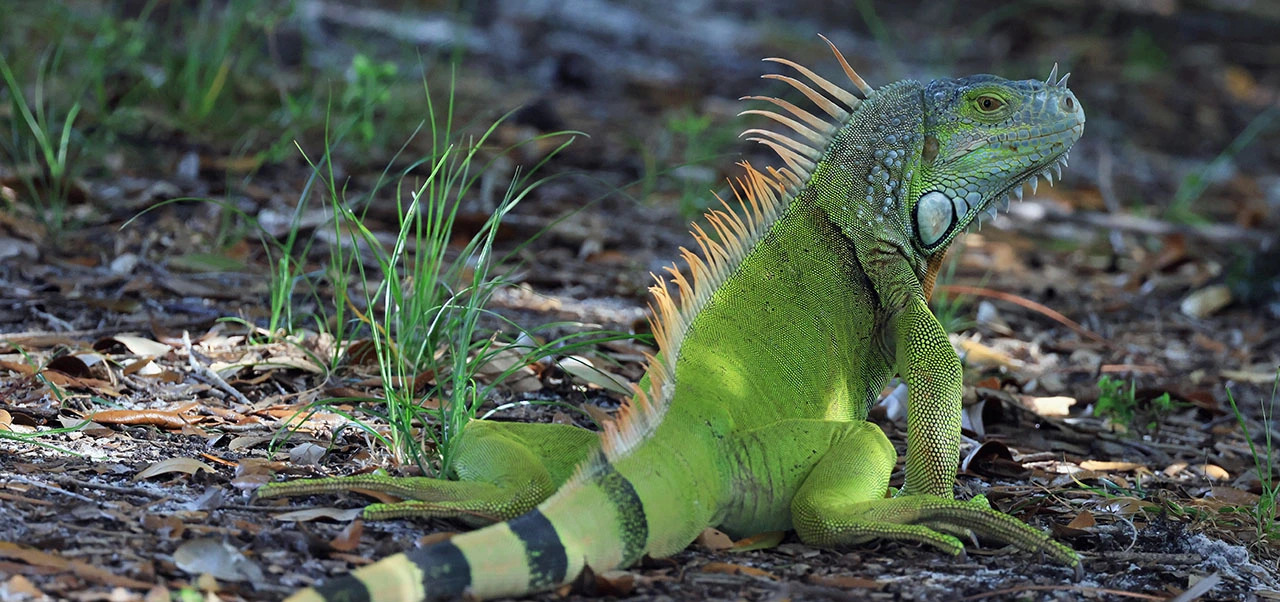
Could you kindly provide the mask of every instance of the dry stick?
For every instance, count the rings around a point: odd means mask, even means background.
[[[938,286],[937,290],[947,293],[958,295],[967,295],[987,297],[1010,302],[1048,317],[1071,329],[1084,337],[1103,344],[1110,345],[1110,342],[1062,314],[1044,305],[1026,298],[1009,293],[988,288],[965,285],[948,284]]]
[[[1113,589],[1089,587],[1074,585],[1031,585],[1029,586],[1019,586],[990,591],[961,598],[961,602],[965,602],[1010,594],[1032,591],[1074,591],[1084,593],[1106,594],[1147,600],[1166,601],[1167,597]]]
[[[188,361],[190,369],[201,377],[212,383],[218,388],[226,392],[242,404],[246,406],[252,406],[251,402],[240,392],[233,387],[213,370],[198,362],[190,341],[189,332],[184,330],[183,335],[183,343],[188,355]]]

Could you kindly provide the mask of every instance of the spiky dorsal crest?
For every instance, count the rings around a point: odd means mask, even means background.
[[[767,167],[764,173],[743,162],[744,175],[730,182],[735,199],[732,203],[716,195],[721,206],[703,215],[712,232],[695,223],[691,232],[699,248],[698,254],[683,247],[679,251],[687,267],[682,271],[675,263],[664,268],[670,279],[654,274],[655,284],[651,286],[650,323],[660,352],[655,356],[649,356],[648,387],[635,386],[633,398],[623,406],[616,421],[605,424],[602,445],[605,460],[611,461],[623,456],[646,439],[658,427],[671,400],[674,387],[673,378],[682,343],[694,319],[759,240],[764,237],[816,168],[835,132],[845,124],[863,100],[874,92],[851,68],[832,42],[826,40],[857,92],[845,90],[790,60],[775,58],[764,59],[794,68],[841,104],[836,103],[799,79],[770,73],[761,77],[783,81],[794,87],[832,118],[827,121],[781,98],[749,96],[743,99],[768,101],[794,115],[799,121],[771,111],[748,110],[741,113],[766,116],[797,132],[799,138],[763,129],[748,129],[742,134],[775,150],[788,167],[782,168]],[[579,478],[592,472],[590,463],[580,468]],[[672,284],[679,296],[673,296]]]

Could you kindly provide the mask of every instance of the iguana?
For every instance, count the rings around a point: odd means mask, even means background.
[[[786,111],[746,110],[784,124],[794,135],[750,128],[743,134],[774,149],[786,166],[759,171],[747,164],[732,188],[737,200],[705,214],[710,228],[692,226],[700,254],[681,248],[686,270],[671,265],[651,289],[652,329],[659,348],[630,400],[599,435],[572,426],[474,421],[466,429],[448,480],[363,476],[270,484],[259,491],[262,497],[367,488],[394,493],[411,501],[369,507],[366,517],[443,516],[497,524],[393,556],[291,597],[291,601],[488,598],[545,591],[570,582],[588,568],[597,572],[679,552],[711,525],[735,537],[792,529],[809,545],[842,546],[882,539],[922,542],[954,556],[964,552],[960,538],[977,534],[1045,554],[1080,571],[1080,559],[1073,550],[977,498],[965,502],[952,498],[960,445],[962,368],[947,335],[927,305],[944,252],[957,235],[1043,176],[1051,182],[1085,125],[1084,111],[1055,68],[1047,80],[1010,81],[990,75],[895,83],[872,90],[827,41],[854,88],[846,89],[787,59],[764,59],[792,68],[812,83],[776,73],[762,76],[790,84],[825,114],[824,118],[780,98],[754,97]],[[863,419],[895,372],[908,386],[905,486],[893,496],[888,488],[897,453],[879,427]]]

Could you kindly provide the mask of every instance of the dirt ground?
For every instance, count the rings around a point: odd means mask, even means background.
[[[505,142],[564,128],[587,133],[542,168],[558,176],[522,203],[500,231],[499,250],[519,249],[514,288],[496,297],[496,310],[518,324],[643,331],[648,278],[691,243],[686,221],[743,159],[767,165],[770,156],[731,137],[758,122],[736,117],[741,95],[781,93],[760,57],[785,56],[830,75],[840,71],[816,33],[828,35],[871,84],[987,71],[1013,78],[1043,77],[1058,60],[1089,119],[1061,181],[961,239],[952,250],[953,270],[939,290],[963,324],[952,337],[966,364],[966,403],[971,416],[957,496],[985,493],[995,506],[1047,531],[1084,555],[1084,575],[1008,547],[971,547],[963,559],[898,542],[831,551],[803,545],[792,534],[772,549],[735,552],[710,535],[674,557],[590,578],[537,599],[716,600],[1280,600],[1275,518],[1254,516],[1272,483],[1268,414],[1280,357],[1280,120],[1271,119],[1280,104],[1280,13],[1272,6],[1215,1],[1030,3],[974,12],[963,4],[695,2],[674,4],[584,1],[466,4],[465,18],[434,8],[300,1],[274,42],[300,62],[348,64],[356,51],[419,60],[457,42],[465,50],[458,78],[460,121],[483,121],[521,107],[494,135]],[[287,443],[274,438],[298,410],[317,400],[378,392],[375,369],[359,364],[322,372],[297,350],[327,351],[335,342],[313,334],[285,342],[255,342],[243,324],[264,325],[269,260],[252,237],[219,246],[229,210],[212,203],[156,204],[178,197],[220,198],[264,223],[290,214],[313,171],[296,157],[237,173],[231,145],[158,125],[119,138],[114,154],[78,179],[72,203],[78,226],[54,238],[20,202],[19,165],[0,165],[0,189],[10,201],[0,219],[0,428],[40,438],[0,438],[0,600],[164,600],[175,594],[223,600],[279,600],[291,591],[463,527],[447,521],[360,521],[352,511],[370,500],[357,495],[259,501],[252,492],[269,479],[369,471],[414,472],[339,415],[357,402],[314,413]],[[575,420],[554,407],[507,402],[555,399],[609,414],[623,398],[570,375],[553,360],[529,368],[525,385],[504,387],[490,403],[500,420]],[[1102,376],[1121,380],[1135,404],[1129,421],[1097,415]],[[640,377],[643,345],[621,341],[598,350],[623,381]],[[394,148],[340,165],[353,189],[371,187]],[[482,224],[491,208],[478,193],[458,221],[465,235]],[[906,428],[881,409],[872,413],[902,454]],[[371,210],[369,223],[390,229],[395,219],[389,200]],[[1238,404],[1253,441],[1246,437],[1228,396]],[[213,270],[210,255],[237,266]],[[290,63],[270,67],[290,78]],[[496,168],[504,181],[515,165]]]

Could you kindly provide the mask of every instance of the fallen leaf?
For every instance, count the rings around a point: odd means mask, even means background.
[[[218,538],[207,537],[187,541],[178,547],[173,553],[174,564],[180,569],[192,575],[208,575],[220,580],[241,582],[260,583],[264,577],[260,568],[241,553],[239,549]]]
[[[628,596],[634,591],[638,576],[633,572],[622,570],[608,570],[594,575],[595,589],[592,595],[617,597],[622,596]]]
[[[1021,366],[1020,362],[997,350],[972,339],[962,339],[956,344],[960,349],[960,354],[966,365],[977,368],[1001,367],[1013,369]]]
[[[1276,370],[1273,368],[1269,370],[1254,371],[1248,370],[1223,370],[1219,373],[1221,377],[1232,380],[1251,384],[1268,385],[1273,383],[1276,378]]]
[[[631,387],[624,379],[595,366],[588,357],[574,355],[562,358],[555,364],[560,368],[574,378],[625,396],[630,396],[633,392]]]
[[[1077,399],[1070,397],[1063,396],[1039,397],[1023,396],[1022,399],[1026,406],[1041,416],[1052,417],[1065,417],[1069,416],[1069,411],[1071,407],[1077,403]]]
[[[167,355],[173,348],[169,345],[138,336],[122,334],[104,338],[94,342],[93,347],[96,351],[111,352],[115,345],[122,346],[134,355],[148,357],[161,357]]]
[[[1230,288],[1222,284],[1215,284],[1195,291],[1186,297],[1181,303],[1179,308],[1182,313],[1190,317],[1202,319],[1214,314],[1231,303],[1233,299]]]
[[[104,410],[85,417],[88,419],[103,424],[147,425],[173,429],[181,428],[190,422],[178,412],[158,410]]]
[[[1109,471],[1126,472],[1141,469],[1146,469],[1146,465],[1141,463],[1117,461],[1104,461],[1086,460],[1079,463],[1082,469],[1093,471]]]
[[[343,529],[332,539],[328,543],[332,549],[344,552],[353,552],[358,548],[363,530],[363,521],[358,519],[352,521],[347,527]]]
[[[702,572],[710,573],[731,574],[745,575],[773,580],[778,580],[777,576],[767,571],[753,567],[736,564],[721,562],[711,562],[700,568]]]
[[[767,531],[743,538],[735,542],[730,550],[732,552],[743,552],[757,550],[769,549],[778,545],[785,537],[787,531]]]
[[[714,528],[708,527],[696,538],[696,543],[705,548],[712,551],[719,551],[729,549],[733,547],[733,540],[726,534]]]
[[[133,480],[135,481],[176,472],[192,475],[201,470],[207,471],[211,474],[216,474],[215,470],[206,463],[187,457],[175,457],[152,464],[134,476]]]
[[[994,440],[984,442],[967,455],[961,466],[962,470],[982,476],[1006,478],[1024,478],[1029,475],[1030,471],[1014,460],[1011,452],[1005,444]]]
[[[40,591],[31,581],[19,573],[3,583],[0,587],[0,599],[7,600],[20,600],[24,598],[35,600],[43,599],[45,596],[44,592]]]
[[[1233,487],[1216,485],[1211,487],[1207,497],[1211,498],[1229,505],[1247,507],[1256,507],[1261,497],[1257,494],[1245,491]]]
[[[326,448],[309,442],[304,442],[290,449],[289,452],[290,461],[297,465],[313,465],[318,464],[320,460],[327,450]]]
[[[1067,527],[1075,529],[1087,529],[1096,525],[1096,521],[1091,513],[1086,510],[1083,510],[1076,515],[1074,519],[1068,523]]]
[[[1227,480],[1230,478],[1230,474],[1223,468],[1214,464],[1210,464],[1206,463],[1198,466],[1205,474],[1208,478],[1218,480]]]
[[[153,584],[146,582],[115,575],[110,572],[88,564],[82,561],[66,559],[58,555],[37,550],[6,541],[0,541],[0,558],[7,558],[21,561],[34,566],[45,567],[71,572],[80,577],[90,581],[116,587],[123,587],[133,589],[150,589]]]
[[[326,519],[341,522],[352,521],[363,513],[361,508],[343,509],[331,507],[322,507],[297,510],[274,515],[274,519],[282,521],[301,522],[307,522],[320,519]]]

